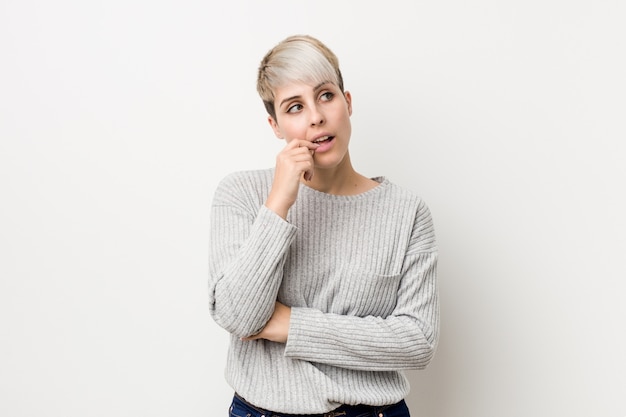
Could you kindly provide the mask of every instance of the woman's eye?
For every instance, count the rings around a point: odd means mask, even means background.
[[[287,113],[294,113],[299,111],[302,109],[302,105],[298,104],[294,104],[287,109]]]
[[[330,92],[325,92],[320,96],[323,101],[329,101],[334,97],[334,93]]]

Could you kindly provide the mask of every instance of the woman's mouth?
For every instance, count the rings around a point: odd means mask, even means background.
[[[314,140],[313,139],[313,143],[317,143],[319,144],[334,139],[334,136],[324,136],[319,138],[318,138]]]
[[[328,151],[332,146],[334,142],[335,137],[333,136],[324,136],[314,140],[313,143],[316,143],[320,145],[315,149],[315,153],[322,153]]]

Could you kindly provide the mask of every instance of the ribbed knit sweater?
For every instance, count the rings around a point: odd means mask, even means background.
[[[343,404],[387,405],[398,402],[408,394],[409,385],[403,370],[424,368],[433,357],[438,337],[439,315],[436,275],[437,251],[431,214],[421,198],[381,177],[373,179],[380,183],[371,190],[352,196],[329,195],[301,184],[296,202],[290,209],[286,221],[264,205],[272,185],[274,169],[231,173],[220,182],[212,199],[209,259],[209,305],[212,318],[231,335],[225,375],[228,382],[239,395],[258,407],[278,412],[296,414],[325,413]],[[288,339],[285,344],[265,340],[243,341],[239,339],[259,332],[273,313],[275,300],[292,307]]]

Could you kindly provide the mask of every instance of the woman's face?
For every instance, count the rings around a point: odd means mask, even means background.
[[[292,82],[274,90],[275,100],[276,121],[270,116],[269,121],[277,137],[289,142],[294,139],[302,139],[321,144],[315,151],[314,160],[316,168],[333,168],[339,165],[347,153],[351,132],[351,126],[350,117],[352,112],[351,101],[351,96],[349,92],[342,93],[336,85],[330,82],[317,85],[311,85],[301,82]]]

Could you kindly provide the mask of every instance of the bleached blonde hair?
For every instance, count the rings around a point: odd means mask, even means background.
[[[337,56],[318,39],[308,35],[295,35],[286,38],[269,51],[262,60],[258,69],[257,84],[257,90],[269,115],[276,120],[276,114],[274,105],[275,97],[274,93],[275,89],[289,82],[303,82],[315,85],[326,82],[330,82],[338,86],[340,90],[344,92],[343,81]]]

